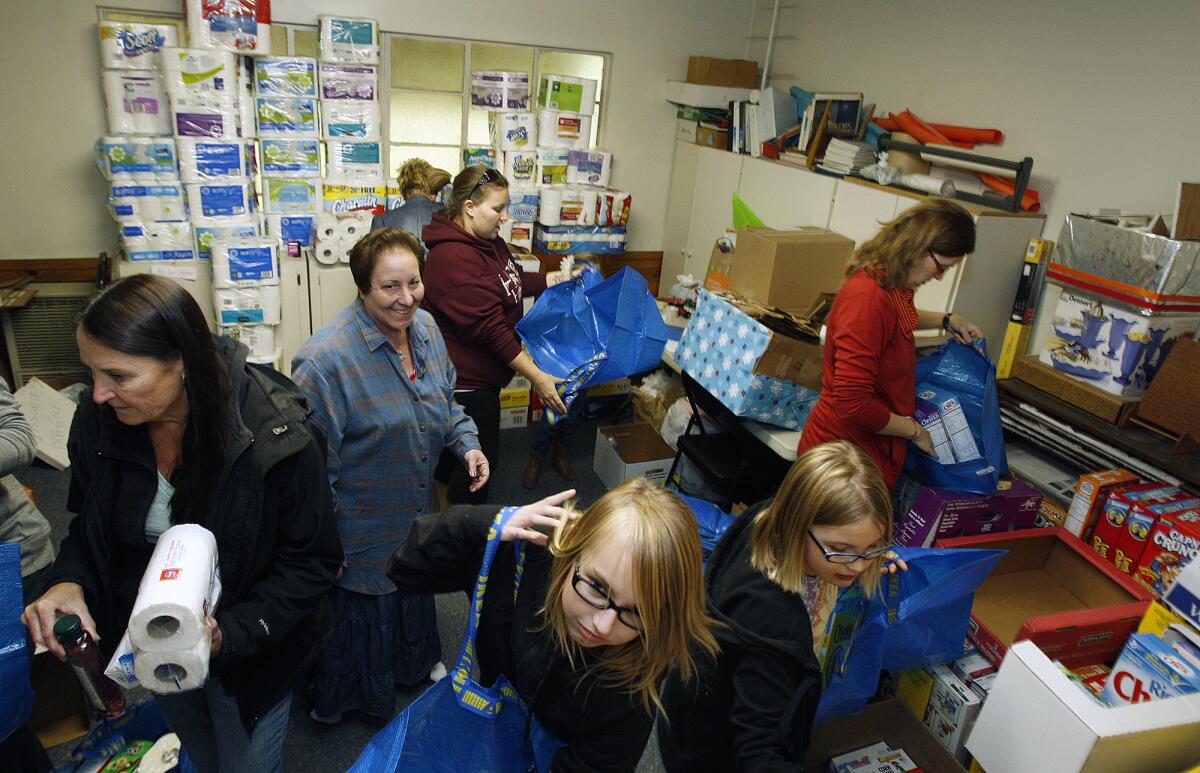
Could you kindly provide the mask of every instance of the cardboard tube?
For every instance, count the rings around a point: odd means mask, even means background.
[[[929,126],[951,141],[963,142],[977,144],[999,144],[1003,142],[1004,136],[1002,131],[995,129],[985,129],[942,124],[938,123],[930,123]],[[902,130],[898,121],[893,117],[880,117],[874,119],[874,123],[889,132],[896,132]]]

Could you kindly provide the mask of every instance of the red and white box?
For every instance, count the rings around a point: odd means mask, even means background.
[[[1097,520],[1111,491],[1117,487],[1138,482],[1138,477],[1128,470],[1121,468],[1082,474],[1077,482],[1074,495],[1068,511],[1065,526],[1073,534],[1086,539],[1088,531]]]
[[[1111,563],[1114,561],[1114,548],[1123,541],[1126,521],[1134,504],[1141,501],[1148,501],[1177,493],[1180,489],[1161,482],[1148,482],[1127,484],[1110,490],[1102,508],[1102,513],[1095,523],[1089,541],[1095,551]]]
[[[1157,596],[1161,597],[1173,583],[1183,567],[1200,555],[1200,511],[1193,509],[1161,516],[1150,532],[1146,547],[1133,575],[1135,580],[1148,588]]]

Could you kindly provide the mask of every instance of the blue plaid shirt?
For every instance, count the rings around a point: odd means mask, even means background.
[[[408,334],[417,377],[411,381],[397,353],[358,299],[302,346],[293,360],[293,379],[311,399],[315,421],[327,435],[329,479],[338,508],[338,524],[349,565],[338,586],[360,593],[379,595],[395,591],[395,585],[383,574],[387,561],[403,542],[413,518],[437,509],[433,473],[443,446],[461,459],[471,449],[480,449],[475,423],[452,398],[456,375],[437,327],[428,311],[418,310]]]

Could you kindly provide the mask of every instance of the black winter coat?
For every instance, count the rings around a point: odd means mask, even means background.
[[[720,648],[716,661],[702,654],[695,657],[699,675],[692,683],[682,683],[677,674],[669,675],[662,695],[668,722],[659,722],[658,741],[667,771],[729,773],[736,771],[801,771],[820,694],[820,671],[813,648],[810,618],[800,595],[785,591],[751,565],[751,525],[762,504],[738,518],[719,542],[708,563],[706,577],[710,614],[725,626],[714,629]]]
[[[251,730],[261,716],[292,690],[298,677],[328,641],[332,629],[326,599],[343,556],[325,466],[324,438],[308,423],[309,411],[300,392],[285,376],[246,362],[246,346],[226,338],[217,338],[218,351],[228,365],[240,417],[238,433],[204,525],[215,534],[223,590],[215,615],[223,635],[222,649],[209,668],[236,697],[244,724]],[[157,490],[157,467],[146,428],[121,424],[112,409],[84,399],[75,414],[68,443],[72,466],[68,508],[75,513],[48,583],[73,582],[80,584],[101,638],[100,649],[107,659],[123,636],[142,575],[154,548],[144,540],[144,519]]]

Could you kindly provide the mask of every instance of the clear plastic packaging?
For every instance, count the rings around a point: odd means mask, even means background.
[[[254,59],[256,92],[258,96],[317,97],[317,63],[315,59],[304,57],[266,57]]]
[[[184,94],[170,96],[172,131],[176,137],[207,137],[219,139],[238,139],[240,135],[240,118],[237,98],[231,97],[221,97],[201,95]]]
[[[319,53],[321,61],[337,63],[360,64],[375,64],[379,63],[378,22],[372,19],[331,16],[319,16]]]
[[[136,224],[157,221],[181,221],[187,219],[187,212],[182,185],[177,183],[158,185],[131,185],[115,184],[111,186],[109,200],[110,211],[116,221],[120,223]]]
[[[287,136],[317,136],[317,100],[309,98],[260,97],[257,100],[257,128],[259,137]]]
[[[121,246],[128,260],[135,262],[171,260],[193,260],[195,256],[192,227],[188,222],[152,222],[130,222],[122,225],[120,237]]]
[[[186,184],[192,223],[209,223],[211,218],[225,219],[232,218],[241,218],[254,212],[255,204],[253,186],[247,183],[206,182]]]
[[[200,260],[212,260],[212,244],[218,240],[252,238],[260,235],[260,228],[255,217],[249,216],[238,222],[194,225],[195,241],[197,256]]]
[[[191,183],[244,180],[252,174],[252,164],[245,140],[220,140],[209,138],[179,138],[176,143],[179,162],[180,177],[184,182]]]
[[[168,94],[205,94],[219,96],[236,96],[237,62],[235,55],[227,51],[212,51],[184,48],[164,47],[161,51],[161,67]]]
[[[127,135],[131,134],[162,135],[171,133],[167,106],[168,104],[161,74],[153,70],[107,70],[101,74],[106,113],[111,134]]]
[[[319,142],[316,138],[265,138],[260,141],[262,174],[265,177],[312,177],[321,174]]]
[[[276,239],[266,236],[215,240],[211,245],[213,288],[219,288],[279,285],[280,271]]]
[[[354,183],[361,181],[373,184],[382,184],[383,169],[382,162],[381,144],[375,141],[343,140],[326,141],[327,163],[327,178],[332,181],[338,181]]]
[[[183,0],[190,45],[196,48],[227,50],[233,52],[261,56],[270,55],[271,29],[270,0]]]
[[[326,140],[347,139],[379,140],[381,121],[379,103],[356,100],[325,100],[321,102],[322,120],[322,135]]]
[[[315,213],[320,209],[322,196],[322,182],[320,178],[263,178],[264,211],[269,214]]]
[[[344,100],[375,101],[378,93],[378,74],[377,67],[370,65],[330,63],[322,62],[319,66],[319,82],[322,100]]]
[[[103,21],[98,24],[101,59],[101,66],[106,69],[128,69],[133,70],[160,69],[159,51],[164,47],[179,45],[175,25],[162,25],[127,22]]]
[[[136,137],[106,136],[97,142],[98,162],[107,180],[122,183],[169,183],[179,179],[176,156],[176,140],[170,136],[150,137]]]

